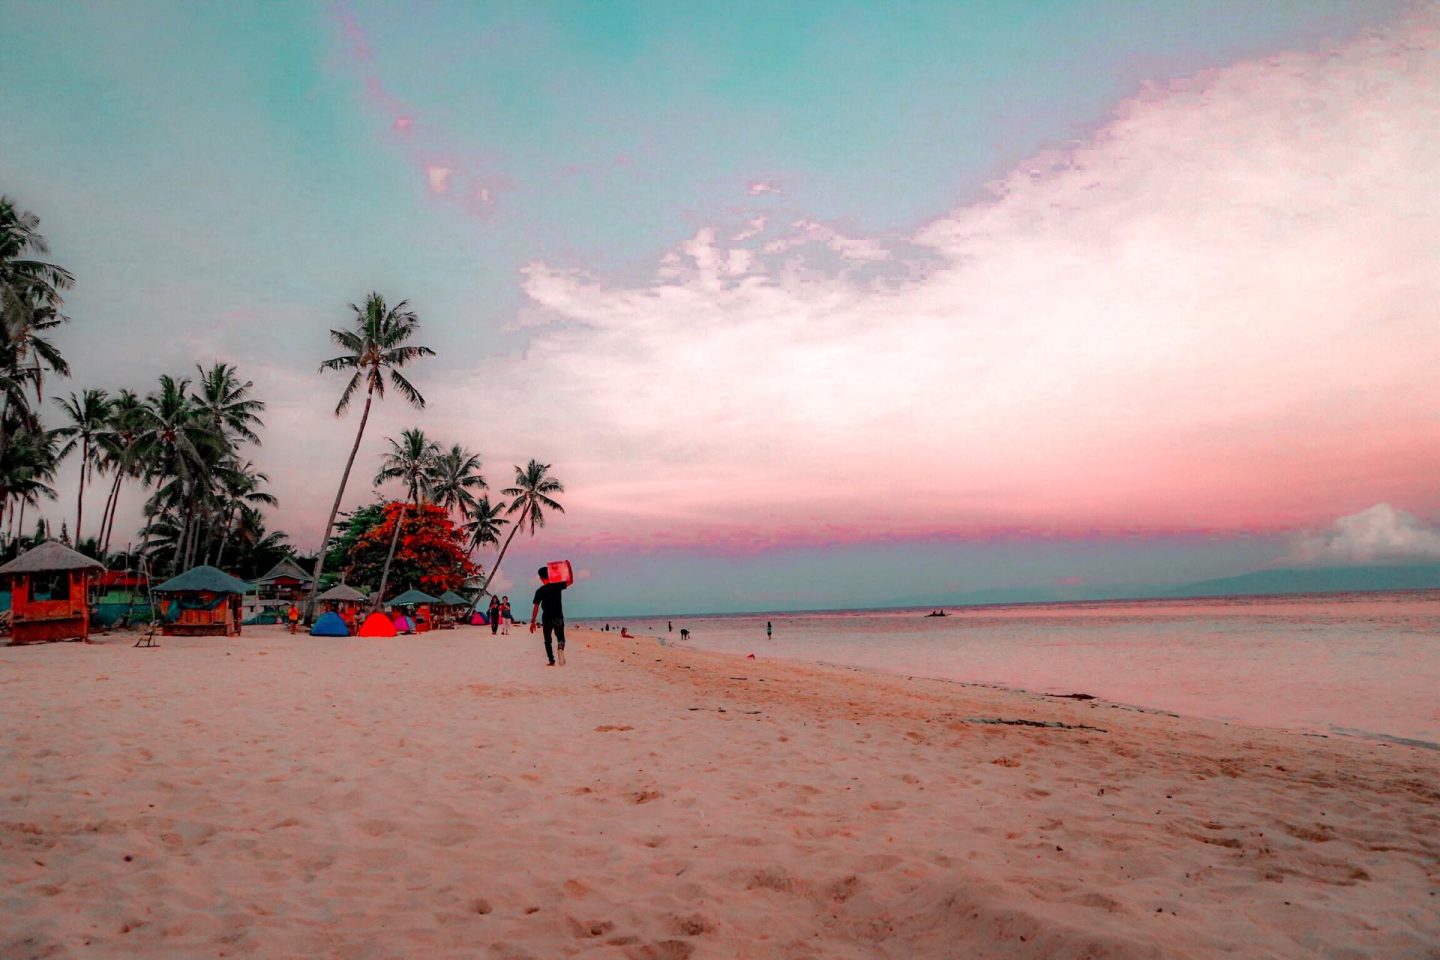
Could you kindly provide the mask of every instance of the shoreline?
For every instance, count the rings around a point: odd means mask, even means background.
[[[1326,730],[1313,729],[1297,726],[1271,725],[1171,710],[1161,707],[1115,700],[1081,691],[1066,693],[1052,693],[999,683],[965,680],[886,669],[880,666],[847,664],[840,662],[808,659],[769,652],[768,657],[790,663],[856,671],[863,674],[952,684],[958,687],[1009,692],[1050,700],[1079,699],[1114,708],[1184,719],[1218,723],[1235,728],[1280,732],[1303,737],[1350,739],[1376,744],[1440,752],[1440,742],[1353,728],[1345,728],[1332,725]],[[672,641],[655,634],[635,634],[634,637],[651,637],[662,647],[705,653],[713,653],[745,659],[745,655],[728,651],[709,650],[703,647]]]
[[[1356,955],[1427,959],[1440,934],[1440,758],[1429,752],[1132,710],[1097,702],[775,659],[755,659],[576,629],[567,668],[545,668],[538,636],[465,628],[391,640],[293,637],[277,626],[230,638],[168,639],[151,652],[114,633],[95,644],[0,649],[0,691],[17,723],[0,749],[0,766],[18,773],[0,799],[0,903],[9,918],[0,956],[193,956],[762,958],[985,956],[1113,958]]]

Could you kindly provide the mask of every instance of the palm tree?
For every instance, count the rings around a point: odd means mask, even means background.
[[[212,430],[225,434],[235,443],[248,442],[259,446],[261,442],[253,428],[264,426],[258,414],[265,409],[265,403],[250,396],[253,381],[240,382],[234,365],[216,362],[208,371],[196,365],[200,378],[196,384],[195,399],[203,415],[209,419]]]
[[[503,526],[510,522],[499,515],[507,508],[504,500],[492,505],[487,496],[481,496],[467,513],[467,520],[463,528],[467,535],[468,551],[473,552],[487,545],[498,545],[500,532]]]
[[[53,432],[11,423],[11,441],[0,454],[0,516],[8,516],[8,525],[22,537],[25,506],[38,507],[42,498],[52,500],[57,496],[51,484],[54,479],[57,456],[58,441]]]
[[[234,462],[221,465],[216,471],[216,478],[219,489],[221,512],[224,518],[213,563],[216,567],[221,566],[222,559],[238,517],[248,520],[244,512],[258,513],[257,505],[275,506],[279,503],[276,497],[260,489],[269,479],[268,475],[255,469],[254,464],[248,460],[243,463]],[[210,541],[214,540],[213,534],[208,538],[205,552],[206,562],[210,562]]]
[[[549,495],[564,492],[564,488],[559,480],[548,475],[550,466],[531,459],[525,468],[515,467],[516,474],[515,485],[502,491],[504,495],[512,498],[506,514],[518,516],[499,554],[490,574],[481,585],[480,596],[484,595],[489,584],[497,573],[510,544],[517,532],[528,527],[532,538],[537,529],[545,525],[545,509],[564,514],[564,508]]]
[[[425,399],[398,370],[408,362],[435,354],[429,347],[406,344],[418,328],[419,320],[405,300],[390,308],[378,293],[372,291],[362,307],[349,305],[355,315],[353,330],[330,330],[331,340],[347,352],[321,364],[321,370],[353,370],[335,409],[336,416],[343,416],[358,389],[364,384],[366,399],[356,436],[317,552],[311,592],[307,605],[307,617],[313,610],[315,597],[320,585],[326,551],[353,464],[357,454],[374,397],[384,398],[386,373],[392,386],[416,408],[424,409]]]
[[[137,445],[141,434],[143,401],[134,391],[122,388],[112,401],[110,423],[102,439],[102,472],[109,470],[115,475],[103,514],[99,550],[102,557],[108,555],[122,483],[126,479],[141,479],[144,474],[144,466],[136,455]]]
[[[147,504],[146,516],[155,518],[167,516],[181,530],[172,563],[177,569],[193,551],[192,546],[202,488],[208,482],[211,465],[224,459],[229,452],[225,436],[216,433],[190,393],[188,379],[162,375],[158,389],[147,396],[139,411],[138,455],[146,465],[145,480],[156,484],[156,490]]]
[[[85,389],[79,397],[73,391],[68,399],[54,398],[69,419],[69,423],[55,430],[56,436],[67,441],[59,452],[59,458],[64,459],[79,446],[80,464],[77,498],[77,518],[73,541],[78,544],[83,541],[82,533],[84,492],[88,482],[93,479],[93,473],[101,454],[103,438],[110,427],[113,403],[105,390]]]
[[[23,396],[23,386],[33,385],[38,400],[43,392],[43,375],[46,367],[63,376],[69,374],[68,366],[61,353],[41,334],[68,321],[60,312],[64,291],[73,286],[74,277],[63,268],[31,257],[49,253],[45,238],[39,233],[39,217],[18,209],[10,198],[0,195],[0,388],[4,414],[17,405],[25,415],[21,420],[33,426],[33,414]],[[0,414],[0,455],[8,442],[11,418]]]
[[[383,461],[381,470],[373,480],[376,487],[391,479],[400,479],[405,485],[408,499],[402,500],[394,531],[382,572],[380,584],[374,598],[374,605],[376,609],[384,598],[389,573],[405,518],[407,505],[412,502],[418,507],[422,493],[428,498],[430,494],[429,482],[440,452],[438,444],[428,439],[422,430],[415,428],[403,432],[400,440],[390,439],[391,449]]]
[[[467,516],[476,503],[476,497],[472,491],[485,489],[487,484],[481,472],[481,458],[457,443],[436,456],[431,468],[428,480],[431,500],[450,514],[457,513],[463,518]]]

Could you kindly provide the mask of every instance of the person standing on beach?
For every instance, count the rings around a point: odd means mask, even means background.
[[[512,612],[508,596],[502,597],[499,609],[499,615],[502,635],[508,635],[509,631],[509,627],[513,619]]]
[[[554,666],[558,664],[563,667],[565,663],[564,615],[561,595],[568,585],[563,582],[547,582],[548,568],[540,567],[537,571],[542,584],[535,592],[529,631],[534,634],[538,617],[542,617],[544,645],[549,665]],[[552,650],[552,634],[556,645]]]
[[[296,634],[299,618],[299,611],[295,604],[292,602],[287,611],[287,618],[290,634]]]
[[[772,639],[773,629],[772,623],[769,621],[767,621],[766,630],[767,636],[767,640]]]
[[[488,618],[492,636],[496,635],[499,626],[500,610],[500,597],[492,595],[488,608]]]

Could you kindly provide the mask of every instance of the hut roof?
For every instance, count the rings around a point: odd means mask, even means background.
[[[307,583],[312,582],[312,577],[291,556],[285,556],[266,573],[252,582],[257,583],[264,583],[282,579],[292,579]]]
[[[366,595],[355,588],[345,584],[338,584],[316,597],[316,601],[362,601],[367,599]]]
[[[439,599],[416,589],[410,589],[386,602],[388,606],[398,606],[414,604],[430,604],[441,603]]]
[[[202,565],[193,568],[155,587],[155,592],[174,593],[188,592],[233,593],[244,594],[252,589],[250,584],[209,565]]]
[[[54,540],[47,540],[0,567],[0,575],[9,574],[21,574],[91,568],[104,570],[104,565]]]
[[[439,601],[443,604],[453,606],[466,605],[471,601],[453,591],[447,590],[441,596]]]

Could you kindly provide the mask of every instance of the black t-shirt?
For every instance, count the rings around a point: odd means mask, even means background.
[[[561,582],[545,583],[535,591],[533,603],[541,606],[542,622],[553,623],[564,620],[561,594],[566,588],[567,584]]]

